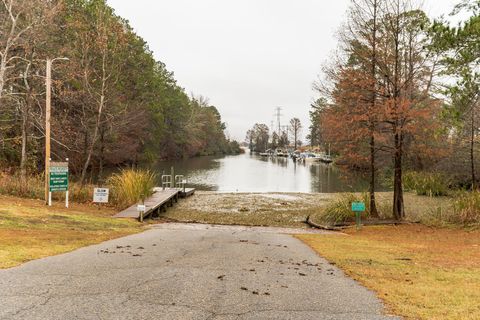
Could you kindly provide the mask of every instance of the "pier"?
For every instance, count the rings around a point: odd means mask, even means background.
[[[167,210],[167,207],[172,207],[174,203],[178,202],[179,198],[185,198],[193,195],[195,191],[194,188],[154,188],[154,193],[144,201],[145,209],[143,213],[143,219],[157,215]],[[135,204],[113,216],[116,218],[139,218],[139,212],[137,208],[137,204]]]

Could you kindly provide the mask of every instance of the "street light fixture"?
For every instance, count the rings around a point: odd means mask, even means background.
[[[46,61],[46,102],[45,137],[45,171],[44,175],[45,183],[45,202],[48,206],[49,200],[49,178],[50,162],[51,158],[50,153],[51,153],[50,142],[50,128],[51,106],[51,77],[52,65],[54,61],[69,61],[69,59],[64,57],[57,57],[59,58],[49,59],[49,57]]]

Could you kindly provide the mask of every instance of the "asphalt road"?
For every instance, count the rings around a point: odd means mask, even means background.
[[[0,271],[0,319],[210,319],[214,320],[241,319],[393,319],[383,315],[383,306],[374,294],[343,275],[340,271],[299,241],[285,233],[295,231],[263,228],[227,227],[170,224],[157,226],[143,233],[80,249],[70,253],[30,262],[19,267]]]

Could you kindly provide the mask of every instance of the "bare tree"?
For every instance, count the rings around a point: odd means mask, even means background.
[[[82,79],[84,87],[88,94],[90,99],[86,106],[85,115],[87,119],[83,122],[85,135],[85,155],[83,167],[80,178],[81,186],[85,183],[86,175],[92,160],[93,153],[102,131],[102,126],[105,122],[106,113],[109,103],[109,98],[112,98],[114,94],[114,86],[118,79],[121,67],[121,63],[125,61],[121,55],[123,48],[122,47],[124,39],[120,37],[125,33],[116,31],[122,27],[115,18],[111,9],[102,2],[93,2],[90,9],[95,16],[95,24],[91,26],[90,31],[80,34],[77,40],[77,46],[81,51],[80,63],[83,70],[82,75]],[[94,123],[90,122],[92,112],[94,115]],[[88,24],[88,20],[84,20],[83,23]]]
[[[300,119],[296,118],[292,118],[290,121],[290,130],[294,138],[294,146],[295,150],[297,149],[299,138],[300,140],[300,132],[302,128],[301,122]]]

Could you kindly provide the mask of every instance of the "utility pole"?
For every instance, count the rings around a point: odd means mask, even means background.
[[[68,58],[56,58],[52,60],[48,58],[46,61],[46,101],[45,124],[45,173],[44,171],[45,179],[45,202],[48,206],[49,202],[49,177],[51,154],[51,134],[50,130],[51,122],[51,91],[52,65],[55,60],[61,60],[68,61]]]
[[[51,74],[52,60],[47,58],[46,65],[46,102],[45,125],[45,174],[44,172],[45,178],[45,202],[48,206],[49,198],[49,180],[50,158],[51,149],[50,142],[50,128],[51,106]]]

